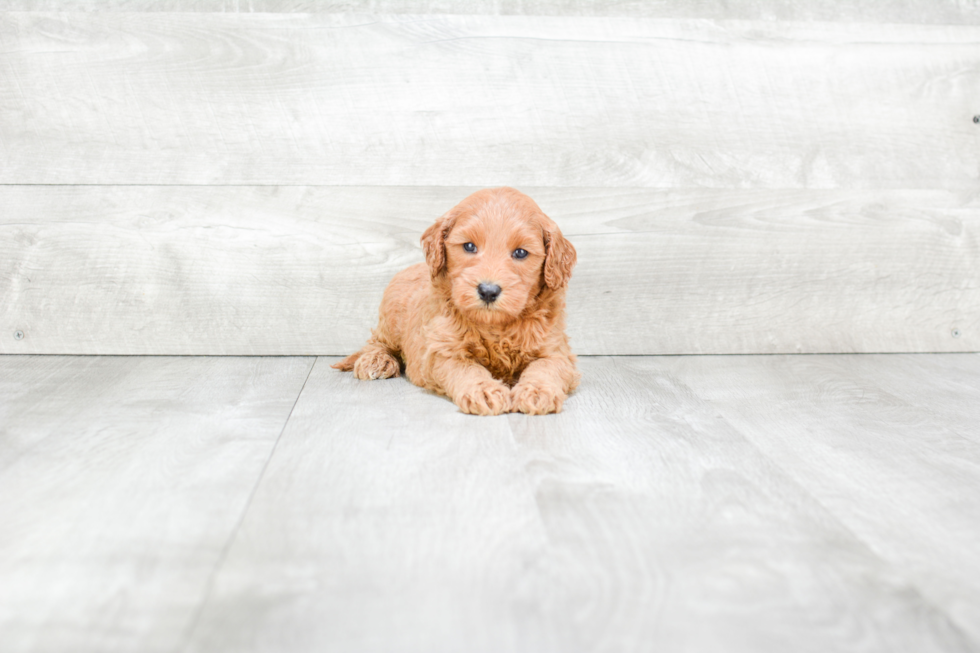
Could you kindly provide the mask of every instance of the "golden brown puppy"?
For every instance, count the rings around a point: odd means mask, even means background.
[[[565,293],[577,252],[531,198],[509,187],[481,190],[463,200],[424,232],[421,241],[427,262],[408,267],[393,278],[383,295],[377,327],[364,347],[332,367],[353,372],[358,379],[378,379],[396,376],[404,369],[412,383],[450,397],[465,413],[491,415],[514,411],[532,414],[559,412],[568,394],[577,386],[580,377],[564,331]]]

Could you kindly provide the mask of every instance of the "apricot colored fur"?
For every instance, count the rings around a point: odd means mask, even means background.
[[[414,384],[450,397],[464,413],[486,415],[515,412],[538,414],[559,412],[568,394],[577,386],[580,376],[565,333],[565,291],[577,256],[574,248],[530,197],[507,187],[476,191],[427,228],[421,239],[426,261],[403,270],[392,279],[382,298],[378,325],[363,348],[332,367],[353,373],[358,379],[378,379],[398,376],[402,370]],[[495,302],[483,302],[476,291],[479,283],[498,284],[502,290]],[[512,255],[519,248],[529,252],[523,260]],[[466,242],[477,246],[474,254],[463,249]]]

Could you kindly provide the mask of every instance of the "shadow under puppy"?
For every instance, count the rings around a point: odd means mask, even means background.
[[[384,292],[377,327],[364,347],[333,366],[364,380],[397,376],[403,370],[414,384],[448,396],[467,414],[494,415],[506,412],[541,414],[557,412],[580,379],[565,331],[565,294],[577,252],[531,198],[514,189],[505,187],[478,191],[463,200],[426,230],[421,239],[426,261],[397,273]]]

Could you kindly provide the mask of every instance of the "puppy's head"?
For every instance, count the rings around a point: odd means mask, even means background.
[[[434,280],[445,278],[449,285],[450,298],[459,310],[475,321],[491,324],[505,323],[518,318],[531,301],[545,289],[556,291],[566,286],[576,261],[576,250],[562,235],[556,224],[544,214],[531,198],[510,187],[482,190],[472,194],[438,220],[423,234],[422,243],[428,265]]]

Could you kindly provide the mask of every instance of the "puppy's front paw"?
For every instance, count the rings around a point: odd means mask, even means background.
[[[383,350],[370,350],[362,353],[354,364],[353,371],[356,378],[364,380],[383,379],[398,376],[400,372],[400,366],[397,360],[389,353]]]
[[[560,388],[530,383],[519,383],[511,391],[511,402],[513,411],[534,415],[539,415],[560,412],[566,396]]]
[[[501,382],[494,380],[481,381],[464,389],[454,398],[455,402],[464,413],[479,415],[497,415],[506,412],[510,409],[510,390]]]

